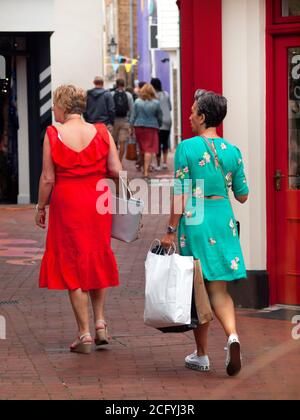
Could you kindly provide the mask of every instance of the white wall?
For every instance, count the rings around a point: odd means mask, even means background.
[[[55,0],[55,31],[51,38],[51,56],[52,78],[52,86],[54,90],[59,84],[72,83],[86,89],[92,87],[92,82],[95,76],[103,74],[103,5],[102,0]]]
[[[41,31],[50,32],[54,30],[54,0],[0,0],[0,32],[30,32]]]
[[[174,0],[157,0],[158,24],[158,41],[159,49],[179,49],[180,44],[179,21],[179,10],[177,5]]]
[[[265,0],[223,0],[223,73],[224,95],[229,99],[229,113],[224,125],[224,137],[241,148],[244,158],[251,193],[249,202],[245,206],[235,205],[237,217],[241,222],[242,236],[242,243],[248,270],[266,270],[266,178],[265,123],[266,117],[265,100],[266,94],[265,71]]]

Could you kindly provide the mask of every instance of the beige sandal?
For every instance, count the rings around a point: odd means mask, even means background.
[[[84,354],[88,355],[91,354],[92,348],[92,338],[90,333],[88,333],[78,337],[79,341],[78,344],[74,345],[73,344],[70,348],[71,353]],[[88,337],[91,339],[85,342],[83,340]]]
[[[107,323],[103,320],[98,320],[96,323],[96,335],[95,342],[96,346],[101,346],[110,344],[109,343],[108,332]],[[98,324],[102,324],[102,326],[101,327],[97,327]],[[103,327],[104,325],[104,329]]]

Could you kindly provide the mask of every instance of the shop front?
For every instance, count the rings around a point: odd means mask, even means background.
[[[0,204],[27,204],[37,200],[38,181],[41,169],[42,146],[45,129],[52,122],[51,107],[50,39],[51,33],[0,33],[0,60],[1,64],[0,95]]]
[[[192,135],[189,122],[189,115],[195,89],[202,88],[222,93],[228,98],[229,105],[228,114],[223,127],[223,136],[240,148],[243,152],[251,194],[249,202],[244,206],[236,205],[236,213],[242,225],[241,239],[249,274],[248,282],[236,283],[231,290],[238,305],[246,307],[265,307],[271,304],[300,305],[300,95],[300,0],[213,0],[209,2],[199,0],[179,0],[181,19],[181,53],[183,134],[185,139]]]
[[[268,268],[270,279],[271,303],[300,305],[300,151],[300,2],[293,0],[267,0],[267,132],[266,140],[268,153],[267,166],[268,251]]]

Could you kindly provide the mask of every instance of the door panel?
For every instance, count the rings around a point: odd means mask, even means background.
[[[275,176],[275,203],[276,221],[275,225],[276,235],[276,276],[278,303],[287,304],[300,304],[300,124],[300,94],[299,90],[300,82],[300,42],[299,37],[286,36],[276,38],[275,43],[275,164],[276,171]]]

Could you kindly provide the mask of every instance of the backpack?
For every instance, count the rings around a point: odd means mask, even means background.
[[[125,91],[116,91],[114,95],[115,108],[117,117],[126,117],[128,113],[129,109],[128,97]]]

